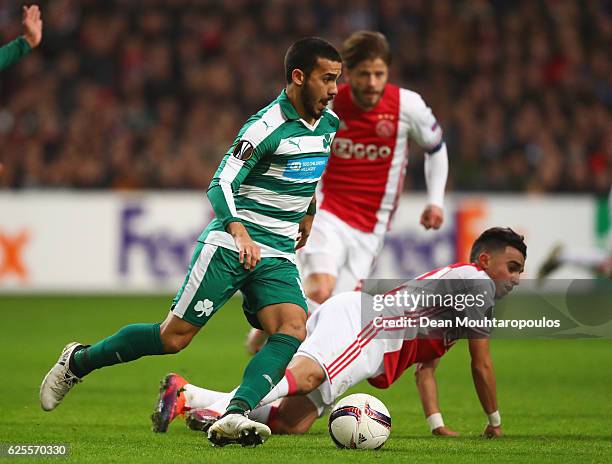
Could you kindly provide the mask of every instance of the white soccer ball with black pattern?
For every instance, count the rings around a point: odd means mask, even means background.
[[[377,449],[384,445],[390,434],[391,426],[391,420],[389,412],[385,405],[379,399],[367,394],[352,394],[338,401],[331,412],[328,425],[331,438],[338,447],[354,449]]]

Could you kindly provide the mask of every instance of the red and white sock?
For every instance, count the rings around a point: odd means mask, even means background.
[[[297,391],[295,378],[289,369],[285,370],[285,375],[271,391],[260,401],[259,406],[263,406],[272,403],[277,400],[286,396],[289,396],[295,393]]]
[[[273,403],[258,407],[249,413],[249,418],[255,421],[269,425],[272,429],[280,401],[278,400]]]

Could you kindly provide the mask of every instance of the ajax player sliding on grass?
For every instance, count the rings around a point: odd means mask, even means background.
[[[428,200],[420,219],[421,224],[427,229],[438,229],[443,223],[444,192],[448,171],[447,149],[443,139],[442,129],[431,111],[419,94],[387,82],[391,57],[389,45],[383,34],[371,31],[359,31],[351,35],[344,43],[341,52],[348,82],[339,86],[337,97],[333,101],[333,109],[340,119],[340,126],[333,144],[330,160],[320,182],[319,207],[308,242],[297,254],[298,264],[311,310],[334,294],[355,290],[362,280],[369,277],[401,195],[408,158],[408,141],[413,141],[426,151],[424,165]],[[254,328],[249,335],[246,348],[253,353],[259,349],[266,338]]]
[[[437,321],[452,320],[459,315],[469,316],[472,321],[478,322],[491,317],[495,299],[502,298],[517,285],[525,264],[527,250],[522,236],[507,228],[492,228],[487,230],[474,242],[470,256],[471,264],[454,264],[428,273],[404,284],[386,295],[396,296],[402,292],[417,295],[429,287],[445,287],[447,296],[455,297],[454,307],[421,305],[408,314],[399,308],[401,316],[384,317],[366,324],[362,322],[363,304],[371,306],[382,299],[357,292],[348,292],[336,295],[319,307],[308,320],[306,338],[295,354],[282,379],[248,416],[268,425],[273,433],[298,434],[307,432],[315,420],[349,388],[364,380],[379,388],[387,388],[401,376],[408,367],[416,365],[415,375],[426,418],[433,433],[437,435],[457,435],[445,427],[438,403],[437,387],[434,372],[440,359],[458,338],[468,338],[472,374],[476,391],[488,420],[484,435],[490,437],[502,436],[501,421],[496,396],[496,382],[489,347],[489,329],[479,326],[459,329],[456,324],[423,335],[418,328],[405,327],[398,332],[391,322],[399,319],[428,317]],[[191,384],[177,374],[168,374],[163,381],[153,425],[154,431],[165,432],[173,418],[186,414],[190,428],[212,431],[217,418],[224,413],[234,394],[208,390]],[[459,295],[471,295],[479,304],[469,310],[459,306]]]
[[[58,361],[43,380],[40,391],[41,408],[48,411],[56,408],[70,389],[86,375],[99,368],[135,360],[143,356],[175,353],[183,349],[216,312],[240,289],[244,297],[243,309],[249,322],[269,335],[269,341],[247,365],[241,384],[229,400],[223,417],[210,428],[210,440],[217,445],[232,443],[255,445],[262,443],[271,433],[268,427],[249,418],[248,414],[281,379],[288,364],[306,335],[307,306],[295,260],[295,248],[303,245],[308,235],[314,212],[316,184],[324,170],[339,121],[327,105],[337,93],[337,81],[341,72],[341,57],[333,46],[320,38],[306,38],[293,43],[285,57],[286,89],[269,105],[248,119],[225,156],[210,185],[208,195],[216,217],[200,236],[186,277],[173,302],[170,313],[162,324],[135,324],[124,327],[119,332],[90,346],[71,342],[64,349]]]

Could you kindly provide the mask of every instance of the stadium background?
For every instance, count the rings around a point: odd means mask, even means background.
[[[36,403],[37,384],[62,345],[73,338],[94,341],[128,322],[158,320],[164,316],[170,295],[180,284],[195,238],[212,214],[203,194],[219,161],[244,119],[277,95],[283,85],[282,58],[288,45],[300,36],[319,34],[337,45],[355,29],[377,29],[388,35],[393,54],[390,81],[420,92],[444,127],[450,163],[445,226],[437,233],[421,231],[417,220],[425,201],[421,152],[412,146],[404,197],[375,273],[380,277],[408,277],[464,256],[474,235],[489,225],[508,225],[525,234],[530,248],[526,277],[532,277],[551,246],[560,241],[578,249],[605,245],[609,227],[608,194],[612,177],[612,73],[609,51],[612,35],[611,7],[604,1],[333,1],[41,1],[44,29],[42,46],[0,75],[0,308],[3,319],[3,361],[17,366],[11,381],[2,386],[1,441],[69,441],[78,462],[104,460],[109,449],[124,462],[167,455],[194,459],[208,451],[202,441],[175,425],[168,437],[152,437],[147,430],[147,414],[155,396],[155,382],[169,369],[190,375],[194,382],[225,390],[237,383],[246,358],[241,346],[246,329],[235,300],[186,352],[172,358],[148,359],[94,376],[53,415],[43,415]],[[467,437],[452,444],[429,441],[410,375],[389,391],[377,392],[398,420],[385,459],[409,456],[424,460],[443,457],[457,461],[496,457],[558,461],[572,454],[603,462],[612,449],[606,418],[612,413],[605,385],[610,386],[609,341],[499,341],[494,349],[502,407],[509,436],[506,442],[486,445],[475,438],[484,421],[470,383],[466,349],[455,349],[439,371],[442,403],[448,421]],[[276,437],[254,457],[289,456],[295,448],[305,458],[336,459],[321,420],[307,440]],[[0,42],[5,43],[20,34],[20,2],[4,1],[0,3]],[[220,352],[228,362],[203,362],[203,354]],[[569,267],[556,277],[588,277],[584,272]],[[127,292],[162,296],[110,296]]]

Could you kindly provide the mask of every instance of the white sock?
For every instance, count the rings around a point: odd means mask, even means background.
[[[606,260],[609,254],[603,250],[595,248],[587,248],[589,249],[575,250],[571,250],[563,249],[559,256],[559,261],[563,263],[585,268],[590,269],[596,268],[602,265]]]
[[[204,408],[224,397],[228,393],[204,389],[191,384],[184,385],[185,406],[189,408]]]
[[[260,402],[255,410],[269,405],[279,399],[286,396],[289,392],[289,383],[286,377],[283,378]],[[226,393],[216,401],[205,406],[198,406],[201,407],[205,407],[220,414],[224,414],[230,402],[238,388],[236,388],[229,393]]]
[[[225,393],[223,397],[221,397],[213,403],[205,407],[220,414],[224,414],[231,400],[234,396],[238,388],[237,386],[235,389],[228,393]]]
[[[268,405],[279,399],[288,395],[289,391],[289,383],[285,375],[278,383],[260,402],[258,407]]]

